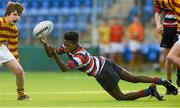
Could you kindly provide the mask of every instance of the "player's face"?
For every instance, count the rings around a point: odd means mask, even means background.
[[[71,41],[67,40],[64,40],[65,52],[68,53],[73,52],[76,48],[76,44]]]
[[[13,11],[15,12],[10,12],[12,13],[8,16],[8,20],[10,24],[16,24],[16,22],[20,19],[20,15],[16,12],[18,11]]]

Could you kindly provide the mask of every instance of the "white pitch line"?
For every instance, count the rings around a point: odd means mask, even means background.
[[[50,94],[54,95],[52,94],[58,94],[56,95],[61,94],[105,94],[108,92],[104,91],[54,91],[48,92],[44,91],[40,91],[38,92],[28,92],[28,94],[37,94],[41,95]],[[0,92],[0,96],[5,95],[13,95],[17,93],[15,92],[5,92],[7,93]],[[126,91],[122,91],[125,92],[132,92],[132,90],[124,90]]]
[[[41,95],[48,94],[103,94],[107,92],[103,91],[58,91],[46,92],[42,91],[40,92],[27,92],[30,94],[43,94]],[[0,95],[13,95],[17,93],[15,92],[6,92],[8,93],[3,94],[5,93],[0,93]]]
[[[28,92],[28,94],[33,94],[44,95],[48,94],[53,95],[54,93],[54,95],[58,94],[56,95],[60,94],[58,95],[63,94],[68,94],[66,95],[75,94],[105,94],[108,92],[104,91],[53,91],[49,92],[48,90],[48,92],[44,91],[39,91],[37,92]],[[13,95],[17,93],[15,92],[5,92],[7,93],[0,92],[0,96],[7,95]],[[126,93],[129,92],[133,92],[133,90],[126,90],[122,92]]]

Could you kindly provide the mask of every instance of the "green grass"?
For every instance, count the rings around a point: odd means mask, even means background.
[[[93,77],[89,77],[83,73],[77,72],[69,72],[65,73],[57,72],[26,72],[26,92],[31,96],[31,100],[27,101],[16,101],[16,93],[15,78],[11,72],[0,72],[0,107],[64,107],[70,107],[68,108],[77,107],[108,107],[106,108],[115,107],[138,107],[136,108],[143,107],[180,107],[179,101],[180,99],[180,95],[174,96],[165,96],[166,100],[164,101],[159,101],[154,98],[149,99],[149,97],[142,98],[134,101],[117,101],[104,91],[101,87],[96,81]],[[120,81],[119,84],[123,92],[138,91],[142,89],[146,88],[151,84],[141,84],[143,83],[136,84]],[[165,77],[164,73],[147,72],[146,74],[152,76],[158,76]],[[158,85],[158,91],[162,94],[166,93],[164,87]]]

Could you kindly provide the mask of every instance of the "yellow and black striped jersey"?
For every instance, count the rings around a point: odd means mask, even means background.
[[[16,26],[17,25],[13,25],[9,23],[8,23],[4,17],[0,17],[0,46],[5,42],[9,43],[8,44],[7,46],[10,51],[19,62],[18,51],[18,30]]]
[[[177,19],[178,24],[178,28],[177,29],[179,33],[180,31],[180,0],[154,0],[154,4],[156,8],[156,5],[158,7],[170,9],[170,10],[174,11]]]

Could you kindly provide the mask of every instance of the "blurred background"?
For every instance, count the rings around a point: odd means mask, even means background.
[[[42,21],[47,20],[51,20],[54,24],[54,28],[52,34],[47,38],[54,47],[58,47],[62,43],[63,39],[63,33],[67,31],[77,31],[80,36],[80,44],[84,47],[93,55],[103,55],[115,61],[115,62],[128,69],[134,71],[159,70],[163,72],[163,67],[164,58],[162,53],[162,49],[159,48],[159,43],[161,36],[156,36],[154,32],[155,27],[154,20],[153,0],[10,0],[13,1],[17,1],[24,4],[25,10],[20,20],[17,25],[19,29],[19,51],[21,63],[25,70],[39,70],[43,71],[50,70],[59,70],[53,59],[47,57],[44,50],[42,46],[38,40],[33,39],[32,35],[32,31],[36,24]],[[0,0],[0,16],[4,15],[5,8],[9,0]],[[67,56],[63,56],[63,60],[67,60]],[[7,68],[1,67],[1,71]]]

